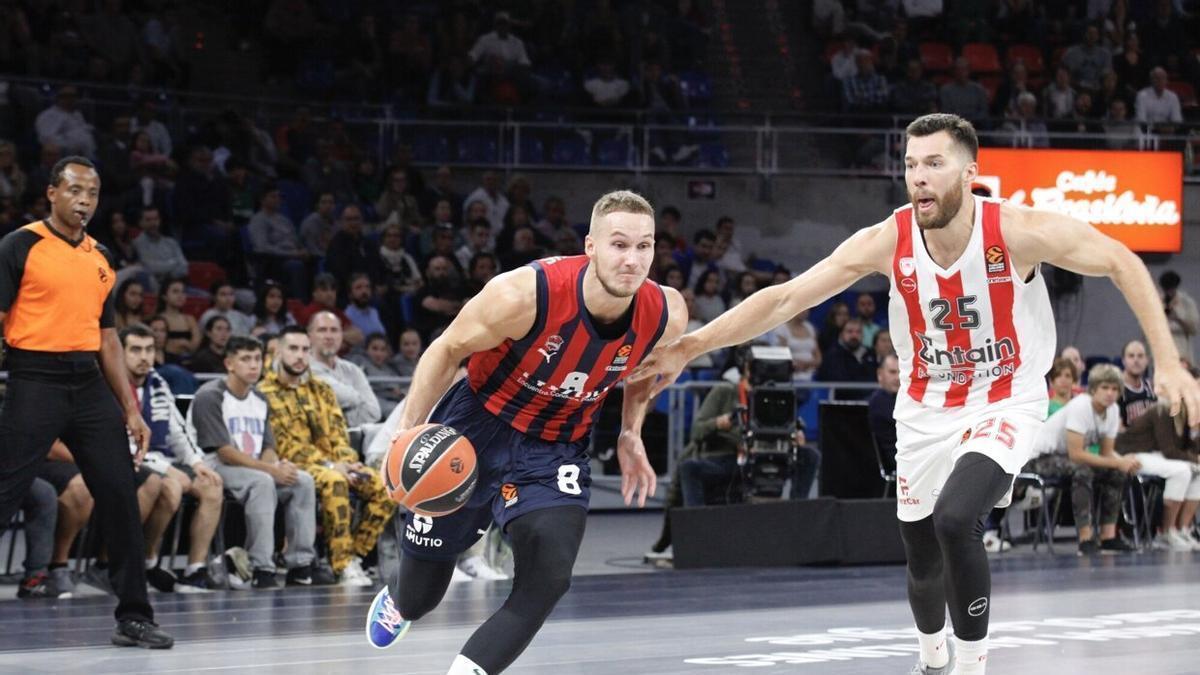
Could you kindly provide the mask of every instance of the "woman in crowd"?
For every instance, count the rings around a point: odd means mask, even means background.
[[[204,334],[199,347],[188,363],[188,368],[194,373],[225,373],[224,358],[226,345],[232,332],[229,320],[219,315],[213,315],[204,323]]]
[[[721,315],[726,309],[726,304],[720,293],[720,273],[715,270],[706,270],[699,276],[693,290],[695,295],[694,304],[698,318],[706,323]]]
[[[1048,414],[1053,414],[1067,404],[1076,394],[1075,388],[1078,377],[1078,372],[1073,361],[1066,358],[1059,358],[1054,362],[1048,377],[1050,382]]]
[[[797,380],[811,381],[822,360],[822,351],[818,344],[816,329],[808,320],[809,312],[805,310],[794,317],[788,322],[776,330],[776,336],[777,344],[788,347],[792,357],[793,365],[793,378]]]
[[[735,283],[730,286],[729,296],[730,294],[728,305],[730,309],[738,304],[758,290],[758,283],[757,279],[753,273],[748,271],[739,273],[736,278]]]
[[[196,319],[183,311],[187,297],[185,279],[172,279],[165,284],[158,303],[157,313],[163,317],[167,323],[167,334],[164,350],[167,360],[178,362],[184,360],[197,349],[201,341],[201,334]]]
[[[257,296],[254,314],[255,325],[251,334],[258,335],[265,333],[279,334],[285,326],[296,325],[296,319],[288,310],[286,304],[286,298],[283,287],[273,280],[267,280],[263,284]]]
[[[133,278],[128,278],[118,286],[116,294],[116,305],[115,328],[119,331],[132,324],[143,322],[144,288],[140,280]]]
[[[818,338],[818,344],[821,352],[828,352],[837,342],[842,328],[850,317],[848,306],[843,302],[838,301],[832,304],[826,316],[824,324]]]

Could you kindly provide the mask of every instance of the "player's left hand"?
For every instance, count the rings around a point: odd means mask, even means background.
[[[636,496],[638,508],[644,507],[647,497],[654,496],[657,485],[657,476],[648,461],[643,442],[640,436],[629,431],[622,431],[618,439],[617,454],[622,476],[621,492],[626,506],[630,505]]]
[[[669,344],[656,349],[632,372],[627,380],[627,385],[635,385],[648,380],[652,381],[649,397],[652,399],[673,383],[686,366],[689,360],[679,339]]]
[[[1188,426],[1195,428],[1200,426],[1200,382],[1178,363],[1161,365],[1154,376],[1154,388],[1159,398],[1167,403],[1171,416],[1185,415]]]
[[[134,467],[140,467],[142,461],[148,449],[151,434],[149,429],[141,415],[140,411],[132,411],[126,415],[125,422],[129,432],[136,444],[138,449],[133,459]]]

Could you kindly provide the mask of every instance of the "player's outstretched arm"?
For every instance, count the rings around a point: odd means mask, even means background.
[[[629,380],[635,382],[662,377],[652,386],[651,397],[671,384],[688,362],[708,351],[745,342],[784,323],[800,312],[828,299],[871,272],[887,273],[896,242],[896,227],[893,217],[883,222],[858,231],[841,244],[833,253],[793,280],[758,291],[738,305],[697,330],[658,350],[637,369]]]
[[[537,315],[536,273],[532,268],[523,267],[497,276],[466,304],[445,331],[431,343],[419,361],[410,386],[404,413],[396,430],[397,434],[427,419],[435,404],[451,385],[460,362],[472,354],[498,346],[508,339],[519,339],[531,329]]]
[[[641,435],[642,426],[650,399],[652,381],[644,379],[625,386],[622,404],[622,425],[617,446],[617,453],[622,475],[621,493],[627,506],[636,496],[639,507],[643,507],[647,497],[655,496],[657,477],[647,458]],[[658,344],[663,345],[669,344],[682,335],[686,328],[688,317],[686,304],[679,292],[672,288],[663,286],[667,302],[668,321]]]
[[[1025,275],[1034,265],[1044,262],[1084,275],[1109,277],[1121,292],[1135,315],[1151,348],[1155,361],[1155,390],[1169,405],[1172,416],[1185,410],[1189,425],[1200,426],[1200,385],[1181,365],[1178,352],[1171,337],[1162,304],[1148,270],[1139,258],[1123,244],[1109,237],[1085,222],[1057,213],[1006,206],[1003,218],[1005,240],[1014,258],[1014,267]]]

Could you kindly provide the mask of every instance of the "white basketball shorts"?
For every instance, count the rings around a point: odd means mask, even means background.
[[[942,412],[929,411],[931,415],[945,415],[945,424],[937,423],[938,433],[921,432],[902,422],[897,422],[897,515],[900,521],[913,522],[931,515],[937,498],[958,459],[968,452],[978,452],[996,461],[1006,473],[1016,475],[1033,455],[1035,442],[1044,420],[1023,409],[991,407],[972,413],[966,411]],[[1004,507],[1011,502],[1012,484],[997,506]]]

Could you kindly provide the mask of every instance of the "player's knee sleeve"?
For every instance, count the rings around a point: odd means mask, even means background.
[[[582,538],[587,512],[574,506],[565,506],[531,512],[514,520],[507,528],[512,540],[514,558],[523,563],[514,580],[514,596],[520,595],[525,600],[531,600],[536,606],[536,611],[548,614],[557,602],[570,588],[572,571]]]
[[[937,539],[945,545],[951,545],[981,539],[982,535],[982,521],[980,516],[973,511],[964,510],[963,505],[954,505],[948,500],[939,500],[933,511],[932,517]]]
[[[987,456],[977,453],[968,453],[959,459],[942,489],[933,510],[933,522],[937,537],[945,547],[975,542],[982,538],[984,519],[1009,488],[1013,479],[1000,465]]]
[[[456,561],[438,561],[422,560],[406,554],[401,557],[398,589],[394,584],[390,589],[391,595],[401,616],[410,621],[418,620],[434,609],[440,602],[448,587],[456,565]]]
[[[942,569],[942,555],[931,516],[914,522],[900,521],[900,531],[906,554],[906,560],[909,577],[916,582],[928,579],[936,579],[940,584],[940,576]]]

